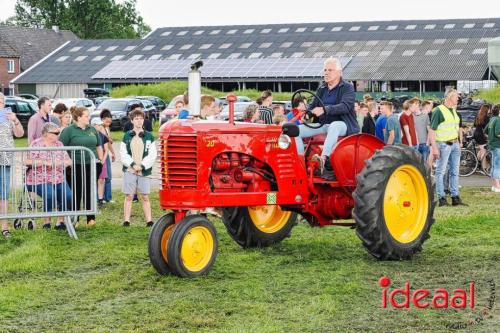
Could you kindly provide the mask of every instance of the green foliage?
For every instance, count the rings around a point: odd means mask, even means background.
[[[16,13],[15,21],[17,25],[29,27],[46,28],[50,28],[54,25],[58,26],[62,29],[71,30],[78,36],[83,39],[124,38],[134,38],[141,37],[148,33],[151,29],[146,25],[136,9],[136,0],[128,0],[118,3],[114,0],[18,0],[15,7]]]
[[[497,84],[496,86],[490,89],[484,90],[483,89],[479,91],[477,97],[486,101],[490,103],[496,104],[500,104],[500,84]]]
[[[6,242],[0,235],[0,332],[353,332],[450,332],[446,325],[475,319],[487,307],[491,289],[484,280],[499,278],[499,268],[500,210],[494,203],[493,194],[488,188],[464,188],[461,194],[470,207],[435,208],[436,221],[431,230],[431,237],[424,245],[423,251],[410,261],[378,261],[367,254],[353,230],[345,228],[311,228],[301,222],[293,231],[291,237],[273,247],[261,249],[242,249],[231,240],[219,219],[213,219],[218,231],[219,251],[215,266],[207,276],[194,279],[183,279],[172,276],[159,276],[150,265],[147,253],[148,230],[144,225],[140,204],[133,204],[132,227],[121,228],[123,195],[114,194],[115,204],[105,205],[98,217],[96,228],[78,228],[79,241],[70,240],[65,233],[53,230],[13,231],[13,237]],[[476,308],[459,310],[447,309],[381,309],[381,289],[377,281],[384,274],[393,280],[390,289],[403,288],[406,281],[411,281],[411,290],[444,288],[450,291],[468,286],[469,280],[476,283]],[[464,331],[497,332],[499,325],[498,312],[489,312],[481,323]],[[158,207],[158,196],[156,192],[151,199],[155,219],[164,213]]]
[[[183,94],[187,89],[189,84],[185,81],[180,81],[174,80],[171,81],[153,84],[133,85],[128,85],[115,88],[111,91],[110,95],[117,98],[121,97],[132,96],[150,95],[157,96],[168,102],[174,97]],[[235,91],[236,95],[246,96],[254,100],[260,96],[262,93],[254,89],[248,89],[244,90]],[[202,93],[218,97],[226,96],[228,92],[222,92],[202,87]],[[290,100],[292,93],[277,93],[273,92],[273,100]]]

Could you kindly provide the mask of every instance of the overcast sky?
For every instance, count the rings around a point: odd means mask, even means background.
[[[500,6],[497,0],[452,1],[432,0],[412,0],[408,1],[398,0],[377,1],[373,0],[341,1],[329,0],[301,1],[284,1],[254,0],[250,1],[216,0],[207,1],[199,0],[182,0],[178,1],[154,0],[137,0],[137,8],[147,24],[153,28],[173,26],[217,25],[256,24],[326,22],[355,21],[395,20],[404,19],[435,19],[500,17]],[[13,16],[16,0],[0,0],[0,21]]]

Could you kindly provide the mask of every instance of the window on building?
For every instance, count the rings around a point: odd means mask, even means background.
[[[380,42],[377,40],[373,40],[369,41],[365,44],[368,46],[374,46],[378,44]]]
[[[124,48],[124,51],[130,51],[134,50],[136,46],[128,46]]]
[[[291,57],[292,58],[299,58],[303,57],[304,53],[302,52],[296,52],[292,54]]]
[[[105,51],[109,52],[111,51],[115,51],[113,50],[117,49],[118,46],[110,46],[106,48]]]
[[[254,32],[256,30],[254,29],[246,29],[244,32],[244,34],[250,34]]]
[[[485,54],[486,52],[486,48],[477,48],[479,49],[474,49],[472,53],[473,54]]]
[[[385,50],[380,52],[380,56],[390,56],[392,53],[392,51]]]
[[[179,31],[177,34],[177,36],[183,36],[187,34],[189,32],[186,30],[182,31]]]
[[[194,44],[187,44],[183,45],[180,49],[181,50],[186,50],[190,49],[193,45]]]
[[[244,49],[250,48],[249,47],[253,44],[251,43],[242,43],[239,47],[239,48]]]
[[[262,34],[266,34],[272,31],[270,30],[272,29],[267,28],[266,29],[262,29],[260,33]]]
[[[273,53],[268,57],[273,58],[279,58],[281,57],[283,53],[281,52],[275,52]]]
[[[446,39],[435,39],[433,43],[434,44],[444,44],[446,41]]]
[[[220,30],[212,30],[210,33],[210,35],[216,35],[220,33],[222,31]]]
[[[155,54],[151,56],[150,55],[149,60],[156,60],[160,59],[162,55],[160,54]]]
[[[324,27],[317,27],[313,29],[313,32],[322,32],[324,29]]]
[[[297,32],[305,32],[306,31],[306,27],[301,27],[299,28],[298,28],[294,31]]]
[[[361,27],[359,26],[354,26],[350,28],[349,31],[359,31]]]
[[[435,49],[430,49],[432,50],[427,50],[425,54],[427,56],[433,56],[438,54],[439,50]]]
[[[390,25],[385,29],[388,30],[396,30],[398,26],[396,25]]]
[[[258,58],[263,54],[259,52],[254,52],[256,53],[251,53],[248,57],[249,59]]]
[[[186,58],[189,59],[193,60],[195,59],[199,59],[201,55],[200,53],[196,53],[192,54]]]
[[[368,51],[360,51],[362,52],[358,52],[357,56],[360,57],[365,57],[369,55],[371,53]]]
[[[464,25],[463,28],[467,29],[474,28],[475,24],[473,23],[468,23]]]
[[[129,60],[140,60],[143,56],[144,55],[136,54],[129,58]]]
[[[151,50],[156,46],[154,45],[147,45],[143,47],[142,50],[146,51]]]
[[[468,38],[460,38],[456,40],[456,44],[467,44],[469,40]]]
[[[165,45],[160,49],[163,50],[168,50],[172,49],[173,45]]]
[[[227,30],[226,34],[234,34],[239,30],[235,29],[232,29],[228,31]]]
[[[14,73],[15,71],[15,61],[12,59],[8,59],[7,62],[7,72],[10,73]]]
[[[379,26],[370,26],[368,29],[368,31],[375,31],[379,29]]]
[[[323,58],[325,54],[325,52],[316,52],[313,54],[313,58]]]
[[[69,56],[62,56],[60,57],[54,61],[58,62],[62,62],[69,58]]]
[[[87,58],[87,56],[79,56],[75,58],[74,61],[76,62],[80,62]]]
[[[404,57],[412,56],[415,52],[417,50],[405,50],[402,55]]]
[[[79,51],[82,47],[74,47],[70,49],[69,52],[75,52]]]
[[[293,42],[285,42],[281,44],[280,47],[281,48],[288,48],[292,46],[293,44]]]
[[[462,49],[453,49],[449,51],[449,54],[452,55],[460,55],[462,51]]]
[[[261,48],[268,48],[274,43],[268,42],[264,43],[263,43],[258,47]]]
[[[161,32],[161,36],[167,36],[171,34],[171,31],[166,31],[162,33]]]
[[[483,28],[493,28],[495,25],[495,23],[485,23],[483,26]]]
[[[194,35],[200,35],[204,33],[204,30],[198,30],[194,32]]]
[[[405,28],[405,30],[414,30],[416,27],[416,25],[407,25]]]
[[[400,42],[400,40],[390,40],[388,44],[391,45],[398,45]]]
[[[289,28],[282,28],[278,30],[278,33],[285,33],[289,31]]]
[[[219,47],[219,49],[226,49],[230,47],[231,47],[232,43],[223,43],[225,44],[221,44]]]
[[[444,29],[453,29],[455,26],[455,24],[446,24],[444,27]]]
[[[424,29],[426,30],[430,30],[435,29],[436,25],[434,24],[429,24],[425,26]]]
[[[220,53],[213,53],[209,55],[208,58],[209,59],[216,59],[222,54]]]
[[[355,41],[346,41],[344,44],[344,46],[348,47],[355,46],[357,42]]]
[[[124,55],[116,55],[112,57],[111,60],[112,61],[116,61],[120,60],[124,58]]]
[[[338,32],[342,30],[342,27],[338,26],[334,27],[330,30],[333,32]]]
[[[241,55],[241,53],[231,53],[228,57],[228,59],[236,59],[240,57]]]
[[[206,49],[210,48],[213,44],[203,44],[198,48],[201,49]]]
[[[169,56],[168,59],[171,60],[177,60],[183,55],[181,54],[173,54]]]
[[[99,56],[95,56],[92,60],[93,61],[100,61],[106,57],[102,55],[97,55]]]
[[[313,43],[311,42],[305,42],[301,44],[301,47],[307,48],[312,47]]]
[[[101,47],[99,46],[92,46],[94,47],[90,47],[87,51],[92,52],[98,51],[97,50]]]

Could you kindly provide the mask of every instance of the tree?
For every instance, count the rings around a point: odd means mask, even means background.
[[[136,6],[136,0],[126,0],[120,4],[116,3],[115,0],[18,0],[15,7],[16,13],[15,21],[17,25],[31,27],[50,28],[55,25],[62,29],[72,30],[79,37],[85,39],[120,38],[134,38],[141,37],[148,33],[151,29],[144,21],[137,11]]]

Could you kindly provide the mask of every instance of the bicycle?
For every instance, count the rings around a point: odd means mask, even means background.
[[[479,172],[487,176],[489,176],[491,169],[491,151],[488,150],[481,163],[477,157],[476,140],[471,136],[467,136],[464,141],[465,148],[461,148],[460,163],[459,172],[459,176],[466,177],[471,175],[475,173],[480,168]]]

